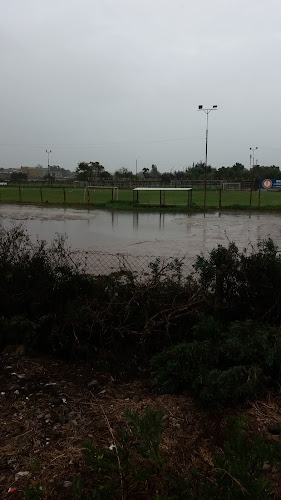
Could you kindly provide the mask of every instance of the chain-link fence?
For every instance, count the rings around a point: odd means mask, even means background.
[[[80,271],[93,276],[104,275],[108,275],[112,273],[123,272],[131,272],[135,278],[142,279],[146,279],[154,275],[174,278],[181,277],[186,277],[194,271],[193,265],[195,259],[185,256],[176,255],[167,257],[165,256],[158,257],[145,255],[136,255],[120,253],[113,253],[98,251],[77,250],[69,249],[67,254],[67,258],[70,263],[79,268]]]

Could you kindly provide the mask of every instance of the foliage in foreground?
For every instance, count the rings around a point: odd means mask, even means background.
[[[162,415],[148,408],[143,415],[127,410],[123,416],[123,427],[117,433],[113,443],[108,449],[95,447],[93,442],[84,443],[83,451],[86,467],[80,475],[75,477],[72,482],[72,498],[77,500],[86,499],[137,499],[150,498],[156,500],[175,500],[179,498],[193,500],[210,498],[216,500],[238,500],[246,498],[254,500],[264,500],[270,496],[271,487],[269,482],[264,475],[264,465],[267,469],[280,462],[281,442],[270,444],[266,443],[262,437],[251,439],[246,431],[246,417],[229,417],[225,431],[226,436],[221,453],[214,457],[214,465],[204,478],[198,471],[194,471],[187,477],[175,472],[173,466],[164,455],[161,448],[162,435],[164,428]]]
[[[202,403],[217,408],[261,396],[270,383],[280,379],[281,353],[281,344],[279,331],[266,325],[249,320],[242,322],[235,322],[225,325],[217,321],[212,316],[201,320],[192,330],[187,341],[173,346],[153,357],[151,361],[154,379],[158,387],[167,392],[178,392],[184,389],[192,389]]]
[[[162,389],[174,392],[190,387],[205,405],[220,409],[233,403],[256,397],[274,383],[280,384],[281,349],[279,328],[281,317],[280,301],[281,293],[281,261],[277,249],[271,240],[261,242],[257,250],[248,255],[246,251],[239,252],[235,245],[214,249],[208,258],[199,257],[195,265],[197,276],[183,279],[180,262],[174,262],[172,279],[161,267],[158,260],[151,264],[151,276],[146,283],[138,283],[131,272],[116,273],[108,277],[91,278],[84,275],[72,264],[64,241],[57,237],[50,250],[43,241],[33,244],[21,227],[14,227],[11,231],[0,230],[0,349],[9,344],[23,344],[33,352],[50,353],[70,359],[85,357],[98,367],[111,370],[117,376],[139,375],[139,366],[146,366],[153,355],[154,378]],[[269,497],[270,487],[263,475],[263,466],[278,462],[280,454],[280,442],[271,447],[260,438],[253,441],[246,436],[244,421],[230,422],[230,430],[222,452],[215,460],[207,481],[195,472],[188,478],[176,476],[162,452],[161,443],[163,424],[162,416],[148,409],[143,416],[127,411],[119,430],[113,438],[113,449],[98,449],[92,442],[84,445],[85,467],[73,481],[72,496],[77,499],[110,498],[151,498],[155,500],[198,499],[212,498],[220,500],[265,499]],[[26,498],[41,498],[43,490],[39,487],[26,490]]]
[[[214,467],[210,476],[207,481],[202,482],[197,480],[193,481],[196,492],[195,498],[202,500],[208,498],[218,500],[243,500],[246,498],[250,500],[265,500],[271,496],[271,490],[270,483],[264,475],[264,468],[269,468],[274,464],[280,464],[281,441],[279,441],[271,445],[265,442],[261,436],[254,439],[249,439],[246,430],[246,420],[243,416],[239,418],[231,416],[228,420],[228,425],[226,431],[226,439],[223,445],[223,452],[215,457],[214,462]]]
[[[153,411],[148,407],[142,415],[128,409],[124,412],[122,425],[115,435],[111,429],[112,443],[109,448],[96,448],[92,441],[84,443],[83,450],[83,455],[88,468],[83,475],[74,478],[72,489],[74,498],[102,499],[137,498],[157,498],[156,491],[167,489],[164,467],[164,460],[160,448],[160,442],[163,430],[163,416],[158,412]]]
[[[272,239],[258,241],[257,248],[250,248],[250,252],[246,249],[240,252],[234,243],[229,243],[228,247],[219,246],[211,251],[207,257],[198,256],[195,264],[195,268],[199,275],[198,283],[203,287],[205,299],[211,304],[210,310],[218,317],[222,319],[262,319],[272,324],[278,323],[281,317],[281,257],[277,247]]]
[[[85,359],[91,362],[96,368],[109,371],[117,377],[134,377],[148,369],[151,357],[155,380],[162,390],[175,391],[191,388],[204,404],[218,408],[254,397],[274,382],[280,383],[280,340],[279,327],[281,319],[281,258],[272,240],[260,242],[257,250],[240,252],[232,242],[227,248],[220,246],[212,251],[208,257],[199,256],[195,264],[196,275],[183,277],[182,262],[177,258],[164,268],[159,258],[149,265],[150,272],[146,281],[138,281],[129,269],[106,276],[92,277],[86,275],[71,261],[71,253],[62,238],[56,238],[50,249],[43,240],[33,244],[21,225],[9,230],[0,227],[0,350],[8,344],[24,344],[28,352],[56,355],[68,360]]]
[[[169,335],[163,336],[160,329],[151,337],[149,321],[164,306],[170,307],[171,299],[184,303],[193,292],[190,282],[180,283],[180,267],[177,261],[164,270],[156,262],[152,265],[149,283],[137,282],[132,272],[127,270],[107,276],[92,277],[84,274],[77,265],[73,264],[70,251],[62,238],[56,238],[50,249],[43,240],[33,244],[21,225],[7,231],[0,227],[0,326],[2,334],[0,341],[0,350],[8,344],[24,344],[28,351],[51,354],[69,359],[82,358],[99,362],[103,360],[103,365],[120,374],[120,366],[137,364],[136,356],[142,361],[147,360],[152,352],[156,352],[169,340]],[[175,278],[163,280],[164,273],[169,271]],[[123,355],[116,364],[116,352]]]

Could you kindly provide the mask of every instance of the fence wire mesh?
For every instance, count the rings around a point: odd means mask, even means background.
[[[67,261],[81,272],[94,276],[107,275],[111,273],[130,272],[138,279],[148,279],[154,275],[176,279],[180,277],[185,278],[193,272],[194,259],[185,255],[163,256],[136,255],[120,253],[113,253],[98,251],[89,251],[77,249],[68,249],[65,256]]]

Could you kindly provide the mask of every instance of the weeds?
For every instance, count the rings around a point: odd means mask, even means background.
[[[264,475],[264,466],[269,467],[275,466],[280,463],[281,441],[269,444],[261,437],[252,439],[247,432],[247,417],[228,417],[222,452],[214,457],[214,464],[207,477],[203,478],[199,471],[194,471],[187,477],[174,473],[159,450],[159,446],[162,433],[162,422],[161,415],[148,409],[143,416],[128,410],[123,416],[126,426],[124,431],[118,432],[118,454],[120,462],[116,459],[116,450],[113,446],[108,449],[98,449],[90,442],[85,444],[83,453],[86,464],[90,468],[83,478],[79,477],[73,480],[73,499],[122,499],[127,500],[149,498],[156,500],[174,500],[178,499],[201,500],[208,498],[215,500],[240,500],[247,498],[254,500],[265,500],[271,496],[271,485]],[[150,439],[146,436],[149,427]],[[120,473],[123,477],[120,483]]]
[[[83,454],[86,464],[92,472],[83,478],[75,478],[73,484],[73,495],[76,491],[74,498],[86,498],[91,492],[91,498],[121,499],[140,498],[163,498],[153,491],[157,487],[164,492],[167,487],[167,481],[165,469],[165,461],[160,449],[160,445],[163,429],[163,416],[158,412],[153,411],[148,407],[142,415],[129,409],[124,412],[121,425],[114,439],[114,443],[107,449],[96,448],[92,442],[85,442],[83,448]]]
[[[43,489],[42,487],[37,485],[38,486],[32,486],[25,489],[25,500],[41,500],[43,497]]]
[[[226,439],[223,446],[223,452],[215,457],[213,471],[208,481],[195,485],[196,494],[193,498],[204,500],[208,498],[219,500],[242,500],[246,498],[253,500],[265,500],[271,496],[271,487],[269,481],[265,478],[263,468],[265,464],[269,466],[280,463],[281,442],[277,442],[272,445],[266,443],[262,437],[255,438],[254,440],[249,439],[246,432],[246,426],[247,420],[242,415],[240,418],[234,417],[229,417],[226,432]]]

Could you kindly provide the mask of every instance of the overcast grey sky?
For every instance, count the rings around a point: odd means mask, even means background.
[[[209,107],[216,103],[219,109],[209,114],[209,162],[212,166],[231,165],[237,161],[249,166],[250,147],[259,146],[255,157],[261,165],[281,164],[281,0],[0,0],[1,93],[0,116],[0,167],[47,165],[46,149],[52,149],[49,162],[74,171],[79,161],[100,161],[111,173],[123,166],[134,171],[137,157],[139,169],[156,164],[161,172],[182,168],[204,159],[206,115],[196,110],[199,104]]]

